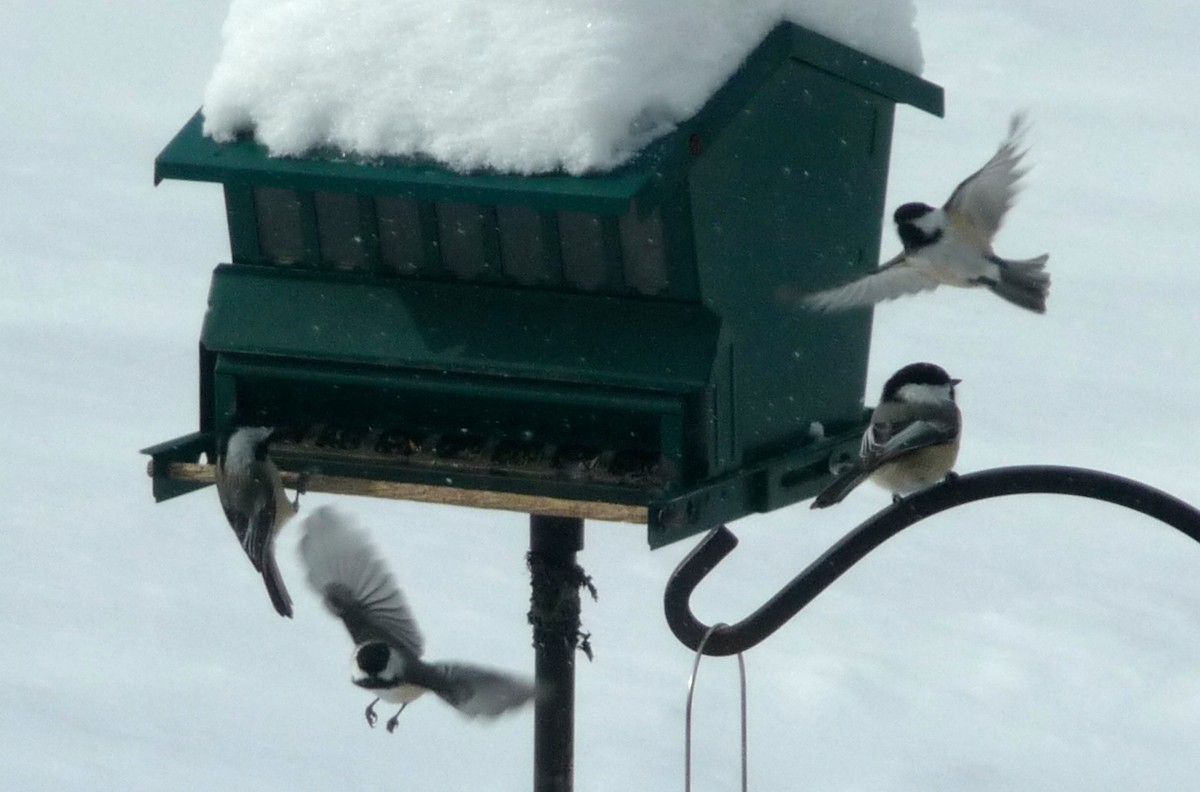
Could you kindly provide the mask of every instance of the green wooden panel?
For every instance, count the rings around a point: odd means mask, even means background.
[[[709,385],[718,348],[722,344],[720,320],[702,306],[458,283],[418,281],[378,283],[333,272],[318,273],[270,267],[223,265],[215,270],[201,341],[208,350],[528,378],[548,382],[571,382],[677,392],[697,390]]]
[[[801,442],[811,422],[848,420],[861,410],[871,325],[870,310],[830,314],[807,313],[777,298],[780,287],[808,289],[873,268],[878,247],[888,152],[878,137],[881,124],[890,129],[891,105],[862,90],[848,91],[844,82],[828,73],[793,60],[763,85],[738,121],[726,128],[689,175],[702,302],[727,321],[735,341],[734,384],[737,443],[751,459]]]
[[[490,173],[461,174],[430,163],[396,158],[366,160],[315,152],[308,157],[270,157],[264,147],[249,139],[220,144],[202,134],[202,115],[198,112],[163,150],[155,161],[155,180],[172,179],[285,186],[297,189],[398,196],[420,200],[486,204],[524,204],[539,207],[617,214],[625,210],[635,196],[651,193],[657,184],[656,169],[662,154],[658,147],[646,151],[632,164],[603,175],[575,177],[564,174],[517,176]]]
[[[944,114],[944,94],[941,88],[910,73],[864,55],[851,47],[839,43],[797,25],[781,25],[775,33],[788,36],[792,58],[826,72],[892,103],[907,104],[939,117]]]
[[[683,395],[624,388],[595,389],[573,384],[551,384],[491,376],[361,366],[224,353],[216,360],[215,379],[231,383],[229,389],[218,393],[213,408],[218,414],[237,414],[241,422],[288,426],[329,425],[350,433],[399,428],[416,436],[474,435],[483,441],[501,438],[520,439],[539,444],[591,445],[599,449],[642,449],[668,455],[678,466],[685,452],[681,431],[686,399]]]
[[[241,264],[256,264],[263,260],[259,244],[253,189],[249,186],[226,184],[224,190],[227,222],[228,226],[232,261]]]

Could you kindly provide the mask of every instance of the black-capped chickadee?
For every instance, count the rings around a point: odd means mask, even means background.
[[[378,696],[364,711],[369,725],[374,726],[377,717],[373,709],[380,699],[400,705],[400,710],[386,723],[389,733],[395,730],[399,715],[410,702],[429,690],[467,716],[495,717],[528,701],[535,693],[534,685],[504,672],[457,662],[426,662],[420,659],[424,640],[404,596],[364,532],[330,506],[320,506],[305,519],[299,547],[310,585],[321,595],[328,609],[342,621],[356,645],[351,666],[353,683]]]
[[[275,537],[284,523],[295,514],[297,504],[289,501],[284,490],[278,469],[267,454],[274,430],[266,427],[240,427],[220,443],[215,469],[216,486],[222,507],[243,549],[256,569],[260,572],[273,605],[280,616],[293,616],[292,602],[285,586],[274,556]]]
[[[959,449],[961,430],[961,414],[955,402],[955,387],[961,380],[951,378],[940,366],[929,363],[913,363],[897,371],[885,384],[880,401],[863,436],[858,458],[816,497],[810,508],[822,508],[838,503],[853,489],[868,478],[893,493],[893,500],[936,484],[951,473]]]
[[[1026,151],[1017,150],[1025,128],[1023,113],[1011,118],[1008,136],[996,153],[982,168],[960,183],[940,210],[923,203],[906,203],[895,210],[894,219],[904,250],[873,273],[843,286],[809,295],[803,303],[816,310],[839,310],[868,305],[945,285],[964,287],[984,286],[1015,305],[1044,314],[1051,276],[1045,271],[1048,254],[1025,260],[1006,260],[993,253],[992,242],[1015,198],[1018,182],[1026,171],[1018,167]]]

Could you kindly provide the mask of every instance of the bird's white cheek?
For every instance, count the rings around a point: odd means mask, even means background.
[[[948,223],[946,215],[942,209],[937,209],[911,221],[911,223],[927,235],[932,235],[945,229]]]
[[[940,405],[951,401],[951,385],[914,384],[903,385],[897,392],[897,397],[905,402]]]

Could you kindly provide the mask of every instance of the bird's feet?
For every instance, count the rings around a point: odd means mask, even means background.
[[[299,474],[295,488],[296,492],[292,505],[294,510],[299,511],[299,505],[300,495],[307,492],[307,488],[310,476],[309,472],[303,472]]]
[[[370,727],[374,728],[376,722],[378,717],[374,709],[380,699],[376,698],[366,709],[364,714]],[[389,724],[389,730],[390,732],[392,727]]]
[[[387,721],[386,726],[388,733],[393,733],[397,726],[399,717],[407,705],[407,701],[401,707],[394,716]]]

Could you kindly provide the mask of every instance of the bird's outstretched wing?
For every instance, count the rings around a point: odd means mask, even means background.
[[[328,609],[342,620],[355,643],[380,640],[419,657],[423,649],[423,639],[405,597],[363,530],[357,527],[351,518],[338,512],[329,506],[320,506],[305,519],[298,551],[307,568],[307,581],[323,598]]]
[[[1026,171],[1019,166],[1026,152],[1018,149],[1027,126],[1024,113],[1017,113],[1012,116],[1007,137],[990,160],[981,168],[958,185],[944,206],[945,214],[961,234],[984,250],[990,251],[993,238],[1001,226],[1004,216],[1013,204],[1018,190],[1017,184]]]
[[[806,295],[802,300],[802,304],[809,309],[820,311],[835,311],[867,306],[906,295],[934,289],[939,282],[905,263],[905,254],[901,253],[882,265],[877,271],[842,286]]]
[[[534,697],[536,687],[528,681],[504,672],[470,664],[454,662],[439,662],[427,666],[432,676],[437,678],[424,681],[438,696],[469,717],[495,717],[520,706]]]

